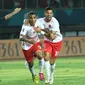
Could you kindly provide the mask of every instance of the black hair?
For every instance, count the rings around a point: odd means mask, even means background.
[[[48,7],[45,8],[45,11],[50,10],[54,11],[53,10],[53,8],[48,6]]]
[[[28,14],[28,18],[30,15],[34,15],[34,13],[37,17],[37,15],[35,11],[30,11]]]
[[[36,12],[35,11],[31,11],[27,13],[26,13],[24,17],[25,19],[29,19],[27,18],[31,15],[36,15],[37,16]]]

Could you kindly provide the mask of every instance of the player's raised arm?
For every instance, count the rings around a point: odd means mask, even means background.
[[[10,18],[16,14],[22,9],[20,8],[16,8],[14,11],[4,16],[5,20],[9,19]]]

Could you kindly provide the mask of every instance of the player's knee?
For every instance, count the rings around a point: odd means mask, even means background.
[[[54,64],[56,59],[50,59],[50,64],[53,65]]]
[[[50,59],[50,53],[46,52],[44,56],[44,60],[46,61],[49,61]]]
[[[53,65],[54,63],[54,61],[52,60],[50,60],[50,64]]]
[[[38,58],[40,61],[43,57],[42,53],[39,53]]]
[[[49,56],[44,56],[44,60],[47,61],[49,61]]]
[[[41,60],[43,58],[43,54],[42,51],[38,51],[37,54],[38,59]]]
[[[32,63],[34,62],[30,62],[29,65],[30,68],[32,68],[34,64]]]

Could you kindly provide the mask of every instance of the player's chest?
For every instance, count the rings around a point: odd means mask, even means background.
[[[34,29],[30,29],[27,33],[27,35],[32,36],[37,34],[35,30]]]
[[[44,25],[44,28],[49,28],[47,29],[52,30],[53,26],[53,25],[52,21],[51,23],[46,23],[42,24]]]

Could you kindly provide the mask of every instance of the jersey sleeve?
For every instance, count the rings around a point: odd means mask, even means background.
[[[20,38],[22,38],[21,34],[24,35],[28,34],[27,33],[27,30],[25,25],[23,25],[20,33]]]
[[[55,19],[52,27],[52,31],[60,32],[59,26],[59,22],[56,20]]]
[[[52,31],[60,31],[59,27],[56,23],[55,25],[54,23]]]
[[[37,19],[37,20],[36,27],[37,25],[40,29],[44,29],[44,27],[40,20],[41,19]]]
[[[28,22],[28,19],[24,19],[23,21],[23,25],[27,20]]]

